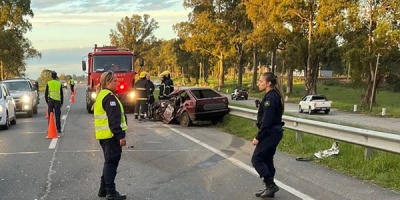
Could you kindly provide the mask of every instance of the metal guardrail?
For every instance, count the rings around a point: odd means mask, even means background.
[[[355,144],[366,147],[365,152],[365,157],[368,158],[372,156],[373,149],[378,149],[386,151],[400,154],[400,135],[352,127],[311,120],[288,116],[283,115],[283,120],[285,123],[285,127],[296,131],[296,136],[298,140],[301,140],[301,136],[302,132],[309,133],[315,135],[329,138],[350,143]],[[237,107],[233,106],[229,106],[230,110],[231,109],[229,114],[253,120],[257,120],[257,111],[255,110]]]

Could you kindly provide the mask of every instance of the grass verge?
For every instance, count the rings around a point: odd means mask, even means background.
[[[364,159],[364,148],[350,143],[340,142],[339,147],[340,151],[339,155],[330,157],[325,159],[315,160],[314,163],[327,167],[331,169],[368,182],[387,188],[398,191],[400,191],[400,155],[381,151],[375,150],[372,158],[368,160]],[[289,129],[285,129],[284,136],[278,147],[279,151],[284,152],[295,157],[311,157],[316,151],[329,149],[334,141],[334,140],[316,136],[309,134],[303,134],[302,141],[296,141],[295,132]],[[254,124],[254,121],[234,116],[227,115],[222,123],[218,124],[217,128],[247,140],[252,140],[257,133],[257,129],[255,125],[251,126],[243,126],[243,124]]]

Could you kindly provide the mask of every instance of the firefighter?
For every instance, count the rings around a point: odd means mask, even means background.
[[[139,121],[145,120],[144,119],[144,114],[146,113],[147,109],[147,102],[150,96],[150,89],[146,79],[147,74],[148,73],[144,71],[139,74],[139,79],[135,84],[135,88],[137,95],[135,106],[135,112],[134,110],[135,119],[139,119]]]
[[[275,169],[273,159],[277,147],[283,136],[283,127],[282,117],[284,110],[284,102],[282,93],[276,76],[271,72],[266,72],[259,78],[258,85],[259,89],[266,93],[258,106],[257,122],[258,132],[255,138],[253,139],[252,144],[256,146],[251,160],[253,166],[259,175],[263,180],[265,187],[254,195],[258,197],[266,198],[267,197],[274,197],[275,193],[279,190],[278,186],[274,183]]]
[[[106,199],[121,200],[126,199],[126,195],[121,194],[116,191],[115,183],[115,179],[122,152],[122,147],[126,145],[126,139],[125,139],[127,127],[127,119],[124,113],[124,109],[120,101],[114,93],[118,82],[116,76],[111,72],[105,72],[101,75],[99,84],[95,90],[100,91],[97,96],[94,106],[94,116],[95,136],[102,148],[105,161],[104,162],[101,179],[100,188],[98,194],[99,197],[106,197]]]
[[[71,93],[74,93],[74,89],[75,81],[71,78],[69,81],[70,86],[71,90]]]
[[[161,81],[160,89],[158,99],[160,100],[164,100],[168,99],[168,95],[173,92],[174,89],[173,82],[170,77],[170,72],[168,71],[164,71],[158,75],[158,77]]]
[[[147,116],[150,120],[153,116],[152,115],[152,105],[155,101],[154,94],[153,95],[155,88],[155,87],[153,83],[150,79],[150,74],[148,73],[146,77],[147,84],[149,88],[150,93],[149,98],[147,102],[147,107],[148,111],[147,109],[148,116]]]
[[[45,100],[48,106],[48,113],[53,112],[56,120],[56,126],[58,133],[61,133],[61,121],[60,123],[61,110],[63,103],[63,92],[61,83],[57,80],[57,74],[54,70],[53,72],[52,70],[51,75],[52,80],[48,81],[46,86],[45,93]]]

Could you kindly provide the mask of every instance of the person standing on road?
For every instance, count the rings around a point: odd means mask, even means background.
[[[147,116],[150,120],[153,116],[152,115],[153,110],[152,112],[152,105],[155,101],[154,94],[153,95],[155,88],[155,87],[153,83],[150,79],[150,75],[149,72],[146,76],[147,86],[148,84],[150,94],[147,102],[148,116]]]
[[[74,89],[75,81],[71,78],[69,81],[70,86],[71,90],[72,95],[74,93]]]
[[[122,152],[122,147],[126,145],[125,137],[127,128],[127,121],[122,104],[121,103],[114,93],[116,90],[116,86],[118,82],[116,76],[111,72],[104,72],[100,78],[100,83],[97,87],[98,94],[94,106],[94,114],[95,136],[102,148],[105,161],[101,178],[100,188],[98,194],[99,197],[105,197],[109,200],[110,199],[117,200],[126,199],[126,195],[123,195],[116,191],[115,179]]]
[[[255,147],[256,145],[251,161],[253,166],[262,179],[266,187],[259,191],[255,195],[262,198],[269,197],[274,197],[275,193],[279,190],[278,186],[274,183],[275,169],[273,159],[277,147],[283,136],[283,131],[282,127],[284,124],[282,121],[282,117],[284,110],[284,102],[282,93],[276,76],[271,72],[265,72],[259,79],[258,84],[259,90],[266,92],[258,107],[258,120],[257,124],[258,128],[258,133],[252,142]]]
[[[170,77],[170,73],[169,71],[165,71],[161,73],[158,76],[161,81],[161,85],[159,87],[159,94],[158,99],[161,100],[166,100],[168,99],[168,95],[174,91],[173,81],[172,81]]]
[[[63,103],[63,94],[62,85],[57,79],[57,74],[54,70],[53,72],[52,70],[51,75],[52,80],[48,81],[46,86],[45,93],[45,100],[48,106],[48,111],[47,111],[50,117],[50,113],[53,112],[55,116],[56,122],[56,126],[58,133],[61,133],[61,124],[60,120],[61,114],[61,110]]]
[[[134,110],[135,119],[139,119],[139,121],[145,120],[144,119],[144,114],[146,113],[147,109],[147,102],[150,96],[150,92],[149,87],[146,80],[147,72],[143,71],[144,72],[141,72],[139,76],[139,80],[135,83],[135,88],[137,95],[135,106],[135,112]]]

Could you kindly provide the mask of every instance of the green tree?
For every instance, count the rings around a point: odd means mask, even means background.
[[[151,48],[153,48],[152,44],[156,39],[154,35],[154,31],[159,28],[158,23],[152,17],[150,20],[150,15],[144,13],[143,17],[136,14],[133,14],[131,18],[127,16],[123,18],[118,22],[116,24],[116,29],[111,29],[109,35],[111,44],[119,47],[120,48],[127,48],[132,51],[134,51],[137,57],[146,57],[146,52],[149,52]]]

